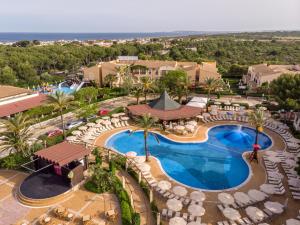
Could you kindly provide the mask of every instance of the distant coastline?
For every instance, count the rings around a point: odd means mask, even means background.
[[[194,35],[216,34],[220,32],[208,32],[186,31],[178,31],[174,32],[164,32],[142,33],[33,33],[27,32],[29,33],[7,32],[0,32],[0,42],[14,42],[23,40],[27,40],[32,41],[32,40],[47,41],[53,41],[66,40],[70,41],[75,40],[83,41],[92,40],[120,40],[144,38],[167,37],[176,37]]]

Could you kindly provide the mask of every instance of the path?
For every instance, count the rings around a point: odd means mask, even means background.
[[[124,176],[126,181],[125,188],[129,195],[131,194],[133,197],[133,207],[135,211],[136,212],[140,214],[141,220],[141,225],[154,225],[155,223],[153,219],[151,208],[149,201],[147,197],[139,185],[130,175],[123,171],[118,171],[117,176],[121,179],[122,176]]]

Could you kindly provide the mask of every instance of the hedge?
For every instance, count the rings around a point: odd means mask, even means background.
[[[124,201],[121,201],[121,213],[122,211],[121,217],[122,221],[122,225],[132,225],[132,217],[131,208],[128,202]]]

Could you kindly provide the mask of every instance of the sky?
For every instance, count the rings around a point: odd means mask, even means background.
[[[155,32],[178,31],[251,31],[274,30],[300,30],[300,0],[146,0],[32,0],[0,0],[0,32],[110,32]]]

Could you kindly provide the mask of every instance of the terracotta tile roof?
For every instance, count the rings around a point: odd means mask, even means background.
[[[0,99],[3,98],[11,97],[14,96],[22,94],[28,94],[32,93],[32,91],[27,89],[11,86],[5,85],[0,85]]]
[[[127,108],[130,112],[132,115],[141,116],[145,114],[150,113],[153,117],[157,117],[161,120],[173,120],[189,118],[194,117],[198,115],[202,112],[202,108],[193,107],[184,105],[177,109],[173,110],[159,110],[151,108],[149,105],[144,104],[142,105],[136,105],[128,106]]]
[[[89,155],[90,151],[83,146],[84,145],[72,144],[67,142],[63,142],[47,148],[36,152],[34,155],[41,158],[46,160],[52,163],[59,164],[57,165],[63,166],[75,160],[81,159],[85,156]]]
[[[15,102],[2,105],[0,105],[0,118],[28,110],[29,109],[36,107],[43,104],[46,101],[47,97],[47,96],[43,94],[40,94],[37,96]]]

